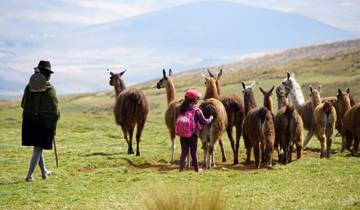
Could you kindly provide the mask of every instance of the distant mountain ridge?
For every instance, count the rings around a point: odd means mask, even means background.
[[[99,45],[115,44],[123,46],[144,46],[153,47],[157,49],[179,49],[188,52],[192,49],[198,52],[200,48],[204,50],[213,49],[217,49],[223,51],[235,51],[239,53],[249,53],[259,51],[279,49],[283,49],[291,47],[297,47],[322,42],[353,38],[350,33],[328,25],[313,19],[293,14],[272,10],[248,6],[236,3],[228,2],[199,2],[170,8],[141,15],[122,20],[86,27],[80,34],[87,34],[88,37],[95,37],[104,36]],[[96,40],[87,39],[93,44],[97,44]]]
[[[21,91],[26,83],[34,65],[41,59],[50,59],[56,71],[56,76],[52,80],[56,86],[59,94],[72,94],[107,90],[109,86],[105,69],[109,68],[116,72],[125,68],[129,70],[126,75],[127,84],[134,84],[153,79],[157,76],[153,72],[159,69],[170,67],[179,72],[206,66],[212,66],[235,62],[244,55],[260,53],[264,53],[334,41],[352,39],[351,34],[313,19],[293,14],[228,2],[211,2],[193,3],[169,8],[121,20],[90,26],[82,26],[75,29],[61,24],[52,34],[44,31],[30,39],[18,37],[0,39],[0,49],[11,54],[0,54],[0,84],[3,80],[12,85],[0,86],[0,98],[11,96],[5,94]],[[46,25],[46,27],[53,28],[56,26]],[[19,24],[28,24],[28,22],[20,22]],[[36,23],[37,28],[42,24]]]

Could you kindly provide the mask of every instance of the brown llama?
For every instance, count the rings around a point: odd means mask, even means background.
[[[214,78],[209,77],[205,77],[206,83],[206,91],[204,99],[205,100],[200,106],[200,108],[203,112],[205,117],[209,117],[211,115],[214,117],[212,122],[209,124],[204,126],[200,133],[200,139],[202,140],[204,153],[204,161],[206,168],[210,169],[213,165],[215,168],[214,146],[218,141],[221,147],[221,137],[227,126],[228,121],[225,108],[223,104],[217,99],[218,98],[217,90]],[[222,146],[221,148],[222,152],[222,160],[224,161],[226,160],[224,151]]]
[[[163,88],[167,89],[166,90],[167,100],[168,107],[165,113],[165,122],[167,127],[169,131],[171,143],[171,153],[170,162],[174,162],[174,159],[176,147],[176,142],[175,125],[177,117],[180,111],[181,104],[184,100],[177,100],[176,97],[176,92],[174,84],[171,77],[172,75],[172,71],[170,68],[167,76],[166,73],[165,69],[163,69],[163,78],[158,81],[157,86],[158,89]],[[189,160],[188,163],[190,163]]]
[[[244,105],[242,100],[240,96],[235,95],[227,96],[220,96],[221,91],[220,79],[223,72],[221,68],[219,72],[216,77],[208,68],[208,72],[210,76],[211,77],[215,79],[216,79],[216,85],[218,94],[220,97],[220,100],[224,106],[225,107],[228,119],[228,124],[226,129],[228,138],[229,138],[231,145],[234,157],[233,165],[238,164],[238,157],[240,141],[243,123],[245,115]],[[236,143],[234,140],[232,132],[234,126],[235,126],[236,132]]]
[[[272,168],[272,156],[275,138],[275,132],[272,113],[265,107],[259,108],[254,108],[249,111],[246,116],[244,121],[243,134],[246,150],[246,163],[248,164],[250,163],[251,151],[254,147],[255,167],[260,169],[260,160],[263,159],[269,169]]]
[[[117,124],[121,126],[123,133],[125,139],[128,145],[128,154],[133,154],[134,152],[132,146],[133,133],[136,125],[137,128],[136,135],[136,141],[137,145],[136,150],[136,156],[140,155],[139,145],[142,132],[144,128],[147,117],[149,110],[148,102],[143,92],[140,90],[132,88],[126,88],[125,84],[121,78],[126,70],[117,74],[110,71],[110,85],[114,87],[116,95],[116,100],[114,109],[115,119]]]
[[[314,89],[310,86],[311,98],[312,104],[316,105],[314,111],[313,115],[314,119],[314,132],[318,139],[319,139],[321,148],[320,155],[321,158],[326,157],[330,157],[332,138],[335,127],[336,119],[336,111],[334,107],[331,102],[327,101],[323,103],[321,102],[320,93],[320,86],[318,90]]]
[[[255,83],[253,80],[250,85],[248,85],[244,82],[242,82],[244,98],[244,100],[245,116],[246,116],[248,112],[252,109],[257,107],[257,106],[253,89],[255,88]]]
[[[301,158],[303,146],[303,122],[301,117],[296,110],[294,106],[288,104],[287,94],[288,96],[288,90],[281,90],[280,85],[276,90],[277,97],[278,103],[278,111],[275,117],[275,147],[278,151],[278,158],[280,163],[286,164],[292,162],[292,157],[293,145],[296,144],[297,154],[297,159]]]
[[[335,100],[331,100],[331,101],[335,108],[337,113],[337,120],[336,127],[342,137],[342,143],[341,152],[343,152],[345,148],[345,134],[343,128],[343,124],[345,115],[347,111],[351,109],[350,94],[349,96],[350,91],[349,87],[345,92],[338,89],[337,99]]]
[[[263,160],[268,168],[272,168],[272,155],[274,146],[275,136],[275,131],[273,119],[273,115],[267,107],[256,108],[256,103],[253,89],[255,88],[255,82],[252,82],[251,85],[246,85],[246,83],[242,82],[244,97],[245,112],[246,114],[243,127],[243,134],[244,142],[246,150],[246,163],[249,164],[250,163],[251,153],[252,148],[254,148],[255,164],[255,168],[260,168],[261,159]]]
[[[360,108],[359,104],[355,105],[351,107],[350,97],[349,93],[351,92],[349,88],[344,92],[338,89],[337,101],[339,112],[340,121],[339,123],[340,131],[342,138],[342,146],[341,153],[345,149],[351,152],[352,155],[355,155],[359,151],[360,129]]]

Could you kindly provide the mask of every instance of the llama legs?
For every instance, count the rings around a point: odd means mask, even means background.
[[[139,146],[141,139],[142,132],[145,124],[145,121],[137,124],[136,140],[137,145],[136,152],[136,156],[140,156],[140,151]]]
[[[236,126],[236,141],[234,155],[234,164],[238,164],[239,161],[238,160],[239,146],[241,134],[242,129],[242,125],[238,125],[240,126]]]
[[[255,165],[255,166],[258,170],[260,167],[260,153],[261,147],[260,149],[260,145],[259,143],[255,145],[254,148]]]
[[[170,163],[173,163],[174,162],[174,158],[176,147],[175,136],[176,138],[175,133],[175,131],[171,131],[170,133],[171,141],[171,146],[170,148],[171,152]]]
[[[324,135],[320,136],[319,135],[319,139],[321,148],[320,154],[320,158],[327,157],[327,156],[326,152],[327,154],[326,141],[326,136]]]
[[[327,138],[327,157],[329,158],[330,157],[331,149],[332,140],[331,136]]]
[[[234,157],[234,165],[235,163],[236,152],[234,140],[232,134],[232,126],[228,126],[226,129],[228,138],[229,138],[231,145]]]
[[[297,155],[297,159],[300,159],[302,155],[303,145],[302,144],[302,140],[298,140],[296,144]]]
[[[221,149],[222,157],[222,161],[225,162],[226,162],[226,158],[224,149],[222,140],[220,138],[219,143]]]
[[[129,141],[128,150],[128,154],[134,154],[133,147],[132,149],[132,144],[133,136],[134,128],[130,128],[129,131]]]

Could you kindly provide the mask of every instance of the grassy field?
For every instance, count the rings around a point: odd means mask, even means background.
[[[35,180],[32,184],[24,181],[32,151],[30,147],[21,147],[21,109],[18,101],[2,102],[0,108],[0,209],[139,209],[154,208],[149,203],[159,201],[165,205],[164,209],[182,202],[191,201],[200,204],[219,199],[216,208],[235,209],[360,209],[360,157],[350,157],[347,152],[339,153],[340,138],[336,138],[333,147],[335,154],[329,159],[319,159],[319,144],[316,138],[312,139],[309,150],[304,151],[304,157],[286,166],[275,164],[273,170],[262,169],[254,170],[252,165],[248,166],[244,164],[244,147],[242,142],[240,146],[240,165],[232,166],[232,157],[228,140],[224,134],[227,163],[222,163],[217,155],[217,168],[197,174],[190,169],[183,173],[178,173],[178,163],[167,164],[170,155],[169,146],[169,137],[164,121],[164,114],[166,106],[165,91],[154,89],[155,82],[138,86],[143,89],[150,103],[151,110],[143,135],[141,146],[141,157],[127,155],[127,147],[120,130],[115,124],[112,112],[112,107],[115,99],[113,92],[64,97],[60,100],[61,116],[56,138],[61,167],[56,168],[53,151],[45,151],[47,167],[54,173],[47,181],[42,180],[39,168],[34,175]],[[274,84],[279,84],[284,77],[287,70],[293,70],[302,86],[306,98],[308,98],[308,84],[322,84],[322,96],[334,96],[339,88],[350,87],[355,99],[360,100],[360,68],[353,64],[360,63],[360,50],[341,55],[325,57],[317,59],[298,60],[258,69],[251,69],[234,72],[225,72],[222,79],[223,95],[242,93],[240,81],[253,79],[263,88],[268,89]],[[173,78],[180,98],[184,91],[187,87],[195,87],[204,92],[203,81],[200,75],[180,75]],[[258,88],[256,92],[258,105],[262,105],[262,96]],[[198,209],[207,209],[207,205],[199,205]],[[197,152],[202,161],[202,151]],[[177,160],[180,153],[178,145],[177,152]],[[155,74],[163,75],[160,70]],[[215,152],[219,154],[218,145]]]

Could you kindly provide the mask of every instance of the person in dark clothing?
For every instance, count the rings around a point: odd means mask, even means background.
[[[38,65],[35,69],[35,73],[31,77],[28,84],[25,89],[21,104],[23,111],[22,134],[22,146],[33,146],[33,152],[28,173],[25,180],[28,181],[33,181],[33,177],[32,175],[35,169],[36,165],[40,166],[43,179],[47,179],[51,172],[46,169],[43,153],[44,149],[48,150],[52,149],[53,140],[56,133],[56,127],[60,114],[58,108],[58,102],[54,86],[51,85],[49,81],[52,73],[51,66],[49,61],[40,61]]]
[[[195,130],[191,137],[180,137],[180,141],[182,150],[180,158],[180,171],[183,171],[185,166],[185,160],[190,148],[191,159],[192,157],[192,163],[196,172],[200,171],[197,158],[197,139],[200,131],[203,125],[212,123],[211,122],[214,116],[210,116],[207,120],[204,116],[201,110],[196,105],[201,96],[201,95],[198,91],[193,89],[188,89],[185,94],[185,99],[180,108],[180,114],[184,114],[189,111],[194,111]]]

